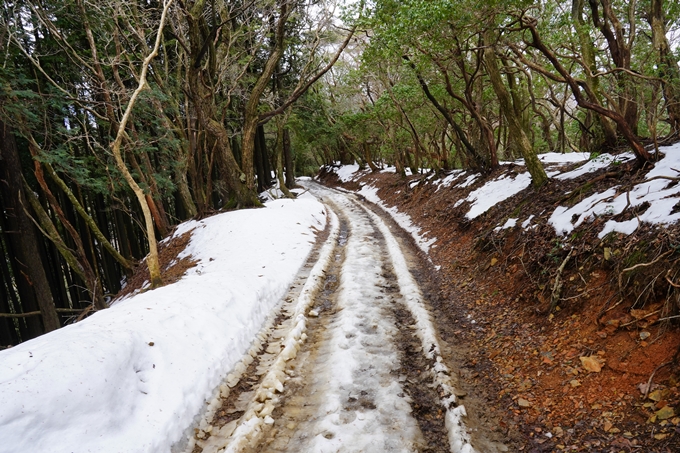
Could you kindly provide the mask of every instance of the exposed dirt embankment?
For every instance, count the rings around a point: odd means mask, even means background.
[[[437,311],[440,334],[448,344],[458,344],[468,358],[461,375],[472,380],[507,414],[500,427],[504,431],[519,429],[524,433],[524,444],[516,446],[517,451],[621,451],[680,452],[680,367],[675,357],[680,346],[679,311],[680,227],[661,227],[644,224],[629,236],[616,232],[597,238],[605,222],[611,218],[620,222],[636,218],[646,207],[628,208],[616,216],[601,214],[589,219],[569,233],[560,237],[548,220],[558,206],[572,207],[589,196],[616,186],[619,194],[643,180],[645,170],[633,171],[625,164],[566,180],[553,180],[539,191],[529,187],[470,221],[466,217],[470,202],[459,202],[490,179],[518,169],[507,166],[467,187],[441,186],[434,182],[446,175],[401,177],[393,173],[369,173],[343,184],[334,172],[322,172],[321,182],[355,191],[363,185],[374,185],[381,200],[409,215],[429,238],[438,238],[428,254],[440,271],[433,278],[440,290],[430,301]],[[516,227],[499,229],[509,218],[518,219]],[[532,216],[526,227],[520,225]]]

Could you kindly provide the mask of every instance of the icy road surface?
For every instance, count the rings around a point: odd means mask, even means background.
[[[187,452],[416,452],[429,451],[474,452],[464,425],[465,408],[456,401],[454,384],[440,354],[438,340],[419,288],[409,270],[405,256],[386,223],[355,196],[308,183],[309,190],[327,206],[331,225],[327,240],[313,254],[280,308],[270,319],[248,354],[224,382],[183,450]],[[427,421],[427,434],[413,407],[416,397],[418,407],[429,404],[440,408],[439,429]]]

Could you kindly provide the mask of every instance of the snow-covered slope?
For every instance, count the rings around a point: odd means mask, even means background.
[[[326,218],[323,206],[309,194],[294,200],[276,200],[267,203],[267,208],[232,212],[181,225],[175,235],[193,229],[191,242],[187,250],[200,263],[177,283],[130,297],[78,323],[0,352],[0,453],[33,452],[49,453],[74,452],[169,452],[200,412],[216,387],[246,351],[268,315],[283,295],[312,248],[315,229],[324,229]]]

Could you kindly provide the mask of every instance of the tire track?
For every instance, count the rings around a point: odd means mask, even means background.
[[[354,197],[314,185],[309,189],[325,203],[331,213],[337,213],[337,232],[323,247],[319,260],[305,285],[315,289],[301,292],[296,305],[290,300],[273,321],[262,350],[245,359],[241,380],[230,374],[226,382],[237,390],[223,399],[224,403],[209,427],[202,426],[196,446],[192,452],[273,452],[473,452],[460,420],[465,410],[457,406],[446,367],[441,362],[438,344],[431,325],[423,331],[430,317],[418,298],[419,291],[395,247],[396,241],[382,220]]]

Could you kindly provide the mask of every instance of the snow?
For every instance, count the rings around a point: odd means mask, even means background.
[[[310,309],[314,296],[324,281],[324,275],[330,264],[335,243],[339,234],[339,223],[336,215],[331,212],[331,231],[328,239],[319,253],[319,257],[311,271],[298,298],[292,318],[294,323],[281,345],[282,349],[274,361],[270,369],[255,393],[257,400],[265,404],[258,412],[252,404],[248,409],[245,417],[249,421],[237,429],[226,452],[236,452],[241,447],[252,441],[258,433],[258,428],[262,423],[269,424],[275,423],[270,415],[275,403],[272,396],[276,391],[283,392],[283,375],[289,368],[287,362],[296,357],[299,348],[306,338],[306,326],[307,318],[304,314]],[[317,312],[311,309],[310,316],[318,316]]]
[[[476,190],[470,193],[466,199],[471,203],[470,209],[466,215],[467,218],[471,220],[486,212],[498,203],[520,192],[528,187],[531,183],[531,177],[528,172],[517,174],[514,178],[507,174],[503,174],[499,178],[490,181]]]
[[[400,227],[409,232],[414,239],[417,245],[423,252],[427,254],[432,246],[436,242],[437,238],[425,239],[425,235],[421,233],[421,229],[415,225],[409,215],[401,212],[395,207],[389,207],[381,200],[377,194],[378,189],[376,187],[369,185],[364,185],[357,194],[361,195],[367,200],[377,205],[392,217]]]
[[[615,163],[623,163],[628,161],[634,159],[634,155],[631,153],[623,153],[618,155],[604,154],[598,156],[590,160],[583,165],[571,171],[556,176],[556,178],[561,180],[572,179],[607,167]]]
[[[560,164],[573,163],[580,162],[588,160],[590,156],[589,153],[584,152],[582,153],[577,152],[565,153],[560,153],[551,152],[538,155],[539,160],[545,164]]]
[[[598,236],[602,238],[613,231],[628,235],[634,232],[642,221],[651,224],[671,224],[680,220],[680,212],[673,213],[674,208],[680,201],[680,186],[667,179],[680,177],[680,143],[661,148],[662,157],[647,174],[644,182],[636,185],[629,191],[625,188],[613,187],[602,193],[596,193],[592,195],[570,208],[561,206],[557,207],[551,216],[550,221],[558,235],[567,234],[584,222],[599,215],[613,216],[621,213],[626,209],[631,209],[647,203],[648,207],[642,212],[637,214],[636,218],[624,221],[608,220]],[[625,160],[630,156],[624,156]]]
[[[437,186],[436,192],[442,188],[446,188],[450,186],[453,182],[464,173],[463,170],[454,170],[448,175],[444,178],[434,182]]]
[[[267,317],[283,295],[312,248],[315,230],[324,228],[326,216],[324,206],[307,194],[296,200],[268,201],[266,209],[241,210],[183,224],[175,235],[193,229],[188,251],[200,263],[178,282],[122,300],[82,321],[0,352],[0,453],[38,451],[48,453],[73,452],[169,452],[203,409],[221,381],[239,362]]]
[[[347,182],[351,181],[355,179],[357,175],[356,174],[359,170],[360,166],[356,163],[352,165],[345,165],[338,168],[334,168],[334,170],[337,174],[339,178],[343,182]]]
[[[559,235],[569,234],[575,228],[582,224],[586,220],[592,218],[593,216],[605,213],[614,214],[614,209],[611,203],[613,198],[616,193],[616,186],[602,193],[598,193],[583,200],[570,208],[560,206],[555,209],[549,220]]]
[[[319,412],[322,416],[292,450],[315,452],[359,451],[366,452],[376,451],[413,452],[421,431],[411,415],[409,400],[398,380],[399,360],[396,348],[391,339],[397,333],[392,320],[384,315],[390,303],[380,291],[385,282],[379,264],[382,251],[376,242],[368,239],[373,234],[373,228],[367,218],[355,215],[361,209],[343,194],[331,196],[332,204],[346,216],[351,216],[352,231],[347,240],[337,303],[341,316],[329,325],[330,337],[329,344],[317,369],[319,382],[323,382],[326,390]],[[372,405],[357,411],[344,408],[351,399],[368,398]]]
[[[493,231],[499,231],[505,229],[513,228],[517,225],[518,218],[508,218],[506,222],[501,226],[496,227]]]
[[[459,184],[455,187],[464,188],[468,187],[471,185],[479,178],[479,174],[472,174],[467,177],[465,181],[460,184]]]
[[[599,216],[614,216],[624,211],[648,203],[649,207],[633,219],[622,221],[609,219],[599,233],[600,238],[612,232],[632,234],[642,222],[653,224],[671,224],[680,220],[680,212],[673,212],[680,199],[680,185],[674,185],[668,178],[680,177],[680,143],[660,148],[661,158],[647,176],[648,181],[637,185],[629,191],[622,187],[614,187],[602,193],[594,194],[571,207],[559,206],[552,213],[549,220],[558,235],[568,234],[585,222]],[[458,199],[452,205],[453,209],[467,202],[470,206],[465,218],[473,220],[499,203],[521,192],[531,185],[531,177],[527,171],[514,175],[510,172],[506,172],[495,178],[488,180],[481,186]],[[550,178],[565,180],[572,179],[636,159],[632,152],[627,152],[616,155],[603,154],[590,159],[588,153],[547,153],[537,156],[546,166],[546,172]],[[406,214],[400,212],[394,207],[387,207],[377,194],[377,188],[367,183],[358,193],[385,210],[405,229],[411,233],[422,250],[427,254],[435,239],[427,240]],[[467,174],[461,170],[454,170],[442,179],[427,178],[436,186],[435,191],[452,186],[458,189],[467,189],[482,177],[478,173]],[[561,165],[585,162],[573,170],[562,172]],[[520,225],[524,229],[534,228],[529,217]],[[496,232],[511,227],[517,224],[507,223],[496,228]],[[523,159],[511,164],[524,165]]]

